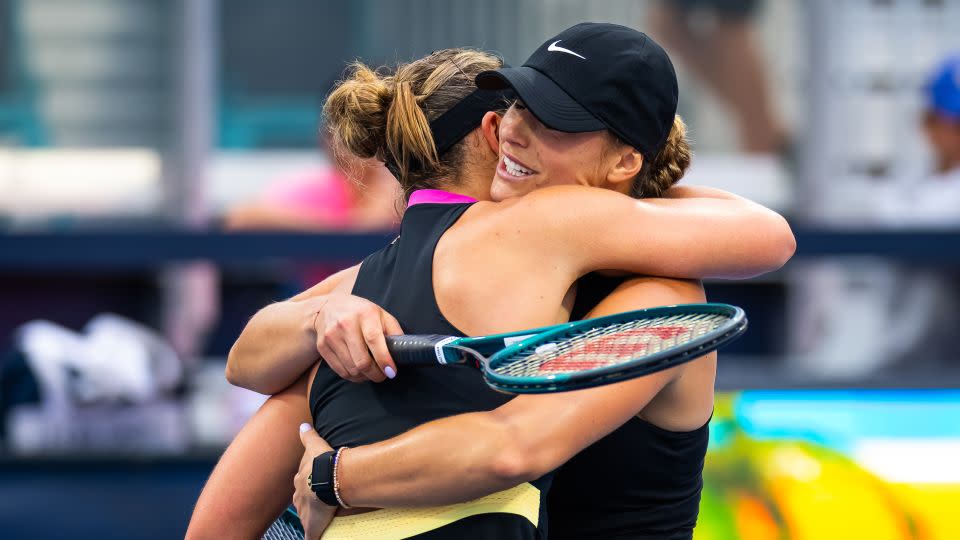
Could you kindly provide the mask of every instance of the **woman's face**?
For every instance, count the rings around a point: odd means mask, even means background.
[[[926,137],[932,148],[934,156],[937,162],[937,169],[943,172],[960,166],[960,122],[943,116],[933,111],[928,111],[925,116],[923,124]]]
[[[603,184],[609,159],[605,150],[610,143],[604,131],[577,133],[566,133],[550,129],[541,123],[519,100],[503,116],[499,129],[499,159],[491,188],[491,198],[496,201],[523,195],[544,186],[574,184],[599,186]]]

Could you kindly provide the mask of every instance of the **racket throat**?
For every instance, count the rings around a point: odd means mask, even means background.
[[[477,352],[469,348],[455,345],[448,345],[444,347],[443,353],[445,361],[442,363],[451,364],[474,364],[479,368],[485,364],[486,359]]]

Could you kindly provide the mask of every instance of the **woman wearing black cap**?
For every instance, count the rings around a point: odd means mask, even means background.
[[[573,282],[587,271],[606,268],[696,276],[692,268],[712,274],[748,273],[780,266],[792,250],[792,237],[778,218],[740,201],[635,202],[607,191],[570,188],[548,190],[504,204],[464,202],[463,195],[484,196],[490,182],[480,172],[495,164],[495,115],[485,115],[480,128],[467,133],[466,143],[438,156],[431,152],[431,128],[447,115],[431,109],[431,99],[443,85],[424,91],[432,77],[405,81],[403,68],[390,82],[362,69],[330,99],[345,106],[331,111],[330,123],[352,153],[387,159],[405,186],[444,187],[460,196],[457,202],[437,200],[437,194],[412,193],[409,200],[427,200],[408,209],[399,242],[367,259],[361,267],[340,275],[339,288],[375,300],[397,316],[405,330],[476,334],[557,322],[568,317]],[[336,499],[368,506],[420,505],[456,501],[516,485],[534,472],[543,474],[630,418],[666,388],[665,399],[702,376],[681,377],[681,369],[644,382],[559,396],[532,396],[515,399],[490,412],[458,416],[417,428],[394,440],[396,460],[382,444],[349,449],[336,464],[343,486]],[[435,385],[422,386],[432,375],[406,367],[396,380],[382,385],[349,385],[322,367],[313,386],[312,409],[319,428],[336,447],[386,438],[425,420],[423,414],[410,414],[411,399],[435,407],[438,392],[460,384],[463,410],[484,410],[483,389],[462,390],[480,382],[443,372]],[[316,356],[316,319],[333,298],[317,296],[328,292],[335,279],[288,302],[276,304],[258,314],[235,346],[228,371],[232,379],[266,390],[279,379],[251,383],[251,374],[268,364],[270,373],[291,373],[291,365]],[[769,253],[721,254],[701,254],[675,262],[656,260],[658,252],[681,246],[691,234],[741,252],[743,239],[728,243],[721,230],[705,231],[706,226],[751,234],[750,246]],[[631,185],[643,166],[636,149],[614,146],[584,165],[602,174],[602,183]],[[652,283],[660,297],[646,294],[647,305],[703,299],[698,287]],[[502,442],[530,443],[515,428],[534,419],[551,443],[526,456]],[[622,304],[638,300],[634,291],[608,301],[606,308],[620,311]],[[336,346],[324,355],[349,356],[346,342]],[[352,416],[361,432],[353,434],[342,416]],[[425,441],[433,441],[419,456],[408,453]],[[622,243],[599,235],[616,228]],[[712,390],[712,360],[690,363],[707,367]],[[640,228],[643,238],[628,239],[624,232]],[[366,466],[387,457],[378,473]],[[432,533],[452,533],[455,522]],[[406,411],[398,421],[390,417],[398,408]],[[297,330],[307,314],[309,331]],[[365,474],[375,477],[364,492]],[[434,409],[428,413],[436,417],[450,413]],[[420,463],[412,476],[407,465]],[[339,408],[332,395],[348,406]],[[456,65],[461,74],[471,66]],[[430,394],[417,393],[418,384]]]
[[[680,178],[689,163],[690,151],[685,136],[685,127],[677,115],[678,90],[675,72],[666,52],[648,36],[630,28],[609,24],[582,23],[568,29],[541,45],[522,66],[481,73],[476,80],[478,87],[493,90],[512,89],[520,100],[508,113],[501,128],[500,161],[491,194],[497,199],[520,195],[560,179],[588,185],[597,172],[583,167],[583,159],[606,158],[622,154],[642,164],[634,182],[607,186],[637,197],[658,196]],[[526,134],[513,129],[516,125],[528,127]],[[529,139],[535,146],[529,147],[525,144]],[[522,122],[511,121],[524,115]]]

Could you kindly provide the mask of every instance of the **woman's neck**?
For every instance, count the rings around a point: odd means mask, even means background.
[[[482,201],[486,201],[490,200],[490,188],[492,181],[493,171],[481,171],[476,168],[467,167],[462,171],[457,180],[445,179],[437,183],[437,189],[441,189],[449,192],[467,196]]]

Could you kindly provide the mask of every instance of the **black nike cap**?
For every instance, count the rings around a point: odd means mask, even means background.
[[[671,130],[677,110],[678,88],[674,67],[664,49],[646,34],[624,26],[605,23],[580,23],[549,39],[535,51],[522,66],[483,72],[476,77],[477,87],[485,89],[512,88],[533,114],[549,128],[565,132],[584,132],[608,129],[650,159],[661,149]]]

